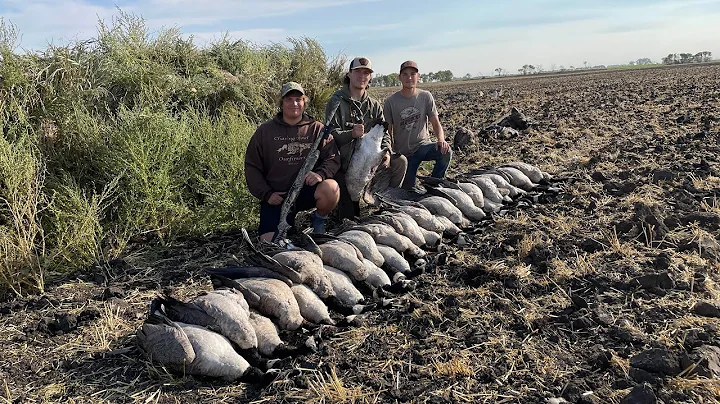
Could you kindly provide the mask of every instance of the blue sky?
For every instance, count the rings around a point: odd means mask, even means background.
[[[59,45],[96,36],[98,19],[110,23],[120,9],[143,17],[151,30],[174,27],[200,45],[216,40],[226,32],[234,39],[243,39],[261,44],[285,41],[287,37],[305,36],[316,39],[329,55],[365,56],[371,59],[377,74],[395,72],[402,61],[412,59],[417,61],[422,71],[450,70],[456,75],[490,75],[497,66],[514,73],[524,64],[539,65],[546,69],[575,66],[623,63],[645,57],[658,61],[669,53],[711,51],[716,58],[720,58],[720,0],[507,0],[503,1],[465,0],[430,1],[362,0],[235,1],[229,0],[118,0],[114,2],[95,0],[0,0],[0,16],[17,27],[21,35],[20,48],[38,50],[46,48],[49,42]]]

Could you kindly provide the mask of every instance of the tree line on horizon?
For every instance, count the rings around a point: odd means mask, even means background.
[[[441,70],[439,71],[420,74],[420,78],[419,82],[423,83],[440,82],[445,82],[455,80],[453,73],[449,70]],[[384,87],[389,86],[397,86],[401,85],[399,77],[399,73],[392,73],[385,75],[380,75],[373,77],[372,82],[373,86],[380,86]]]
[[[695,54],[689,53],[672,53],[662,59],[662,63],[669,65],[676,64],[699,63],[708,62],[713,61],[712,52],[708,51],[703,51]]]

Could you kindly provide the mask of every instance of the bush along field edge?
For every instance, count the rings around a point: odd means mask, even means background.
[[[255,201],[246,188],[243,172],[245,148],[257,125],[277,113],[278,87],[285,81],[302,82],[311,100],[308,113],[321,117],[325,102],[342,81],[344,56],[328,57],[315,39],[289,38],[287,44],[257,45],[224,37],[202,49],[173,28],[151,33],[142,18],[121,12],[110,24],[98,23],[97,38],[62,46],[50,45],[42,52],[18,52],[19,33],[14,25],[0,20],[0,157],[0,293],[18,295],[43,292],[47,271],[65,272],[118,256],[131,240],[151,237],[169,241],[175,237],[253,225],[257,216]]]

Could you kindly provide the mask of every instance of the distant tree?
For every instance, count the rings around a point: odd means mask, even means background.
[[[466,80],[470,80],[472,77],[470,73],[467,73],[464,77],[463,75],[463,79]]]
[[[584,68],[587,69],[588,67],[588,63],[589,62],[585,61],[582,63],[584,64]]]
[[[662,63],[665,64],[674,64],[679,63],[679,58],[677,54],[672,54],[672,53],[662,59]]]
[[[500,76],[504,69],[499,67],[494,70],[498,75],[499,76]]]
[[[521,69],[518,69],[518,72],[524,75],[532,74],[535,73],[535,66],[529,64],[525,64]]]
[[[385,82],[386,80],[388,86],[399,86],[400,84],[400,75],[397,73],[391,73],[386,76],[385,77]]]
[[[693,61],[693,57],[694,55],[690,53],[681,53],[680,56],[680,63],[689,63]]]
[[[427,83],[437,81],[437,77],[436,73],[432,72],[428,72],[428,73],[421,74],[421,77],[420,77],[423,83]]]
[[[452,72],[449,70],[443,70],[435,73],[435,77],[437,81],[445,82],[452,81],[454,76]]]
[[[653,64],[652,60],[648,58],[639,58],[636,62],[637,65],[648,65]]]
[[[538,74],[539,73],[543,73],[545,71],[544,68],[542,64],[538,64],[536,68]]]
[[[702,51],[694,55],[693,60],[695,62],[699,63],[712,61],[712,52],[708,51]]]
[[[635,61],[631,61],[627,63],[631,66],[633,66],[637,63]]]

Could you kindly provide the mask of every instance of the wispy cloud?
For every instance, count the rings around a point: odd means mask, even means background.
[[[192,36],[199,46],[227,37],[262,44],[283,42],[289,37],[308,37],[317,39],[329,55],[343,53],[350,57],[363,55],[372,59],[376,72],[395,72],[401,60],[416,59],[425,71],[452,70],[456,75],[489,73],[499,66],[513,71],[524,64],[562,65],[603,64],[619,63],[643,57],[658,59],[670,52],[710,50],[719,55],[720,24],[715,22],[720,15],[720,0],[506,0],[502,2],[486,0],[453,0],[439,3],[435,0],[416,0],[411,3],[388,0],[204,0],[117,0],[111,4],[103,0],[0,0],[0,17],[16,24],[22,36],[21,46],[31,49],[44,49],[49,41],[64,44],[75,39],[88,39],[96,36],[99,19],[110,25],[120,10],[143,17],[151,33],[163,27],[179,29],[186,38]]]

